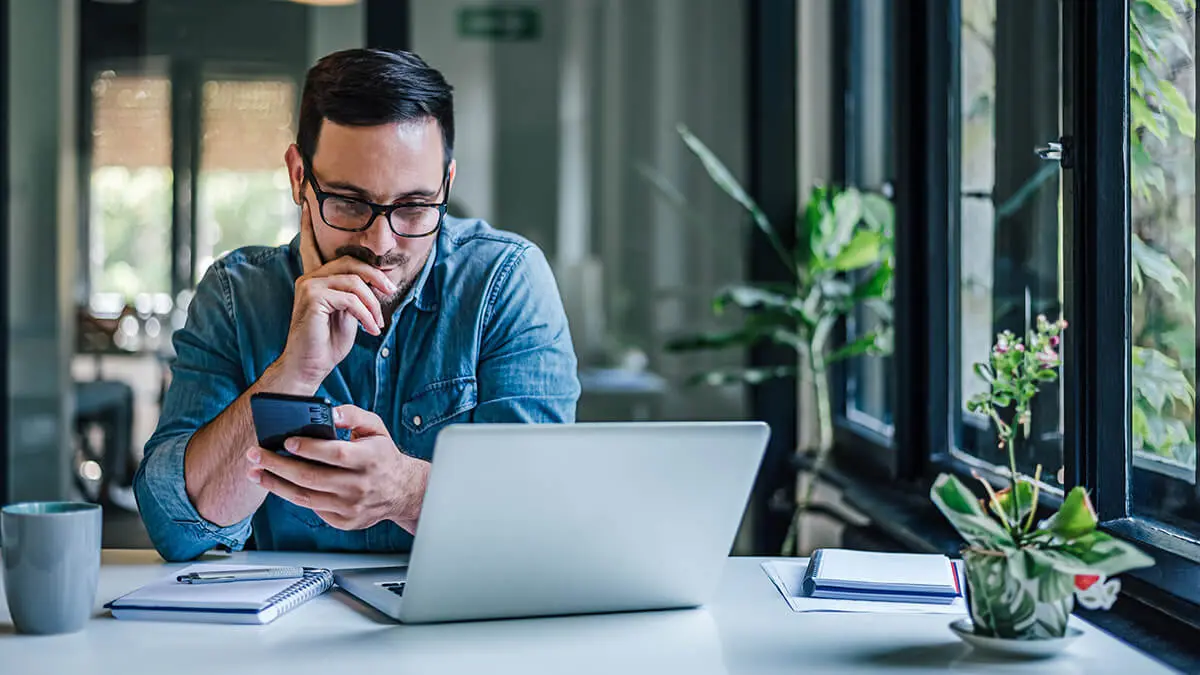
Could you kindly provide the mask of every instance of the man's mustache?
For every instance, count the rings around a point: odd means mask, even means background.
[[[376,255],[373,251],[365,247],[356,245],[344,245],[335,250],[334,258],[348,256],[378,268],[388,268],[407,265],[409,257],[406,253],[397,251],[381,256]]]

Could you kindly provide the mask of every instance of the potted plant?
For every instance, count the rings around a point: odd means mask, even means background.
[[[707,146],[681,125],[678,130],[688,148],[699,158],[713,182],[749,212],[753,225],[759,229],[778,255],[789,275],[787,282],[731,285],[721,290],[711,302],[717,314],[733,306],[743,310],[743,323],[736,329],[681,337],[666,345],[672,351],[704,349],[743,348],[766,340],[795,350],[796,365],[709,371],[692,379],[712,385],[735,383],[757,384],[772,378],[797,376],[801,386],[812,393],[816,411],[815,444],[799,449],[809,454],[811,471],[797,501],[782,553],[794,555],[800,519],[811,502],[816,480],[833,446],[833,425],[828,368],[835,362],[860,354],[883,354],[891,352],[893,253],[893,210],[890,201],[882,194],[818,185],[813,188],[803,211],[794,218],[794,244],[786,244],[766,215]],[[876,316],[878,328],[864,333],[849,343],[831,350],[834,331],[841,319],[863,305]]]
[[[1069,491],[1056,513],[1039,522],[1037,518],[1041,465],[1037,467],[1032,480],[1017,476],[1014,445],[1028,436],[1031,419],[1030,404],[1042,382],[1055,381],[1061,360],[1059,346],[1067,321],[1050,322],[1038,315],[1036,325],[1023,339],[1007,331],[998,335],[987,363],[975,363],[975,372],[990,386],[967,403],[967,409],[987,416],[996,427],[1000,447],[1008,451],[1009,485],[998,491],[981,479],[987,497],[980,500],[953,475],[940,474],[930,491],[932,500],[966,542],[963,552],[973,630],[976,636],[1014,640],[1044,640],[1064,637],[1076,597],[1085,607],[1107,609],[1115,599],[1119,580],[1104,580],[1130,569],[1153,565],[1154,561],[1132,545],[1097,530],[1097,518],[1086,490],[1078,486]]]

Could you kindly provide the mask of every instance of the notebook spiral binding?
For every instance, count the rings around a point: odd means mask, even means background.
[[[304,578],[286,589],[269,598],[266,602],[267,607],[279,604],[281,613],[286,613],[300,604],[328,590],[334,584],[334,578],[331,570],[320,568],[306,568]]]

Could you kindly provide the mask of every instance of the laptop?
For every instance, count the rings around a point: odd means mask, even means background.
[[[565,425],[469,424],[449,426],[438,435],[420,522],[408,566],[334,570],[339,587],[389,616],[405,624],[699,607],[711,599],[735,537],[770,434],[762,422],[652,422],[648,423],[581,423]]]

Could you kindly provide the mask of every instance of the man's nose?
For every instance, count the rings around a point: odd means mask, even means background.
[[[386,215],[379,213],[362,234],[363,238],[362,245],[368,248],[378,256],[382,256],[392,250],[395,246],[395,236],[391,229]]]

